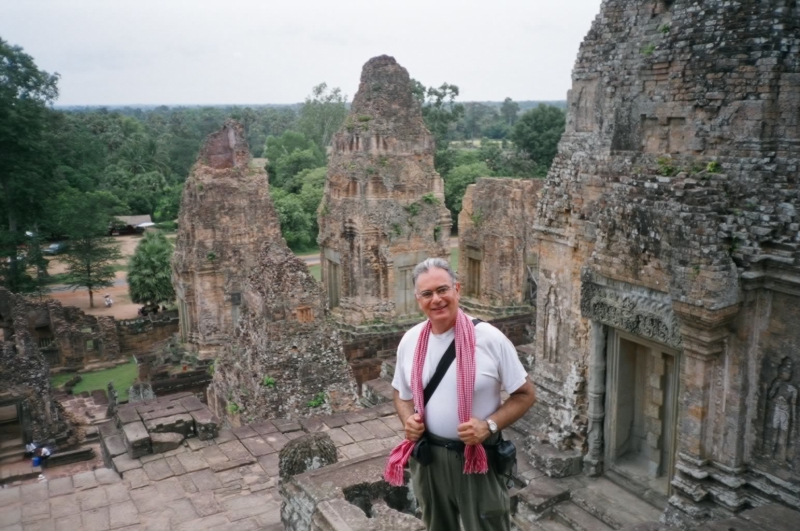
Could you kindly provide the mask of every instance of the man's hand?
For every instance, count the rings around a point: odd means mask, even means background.
[[[488,438],[491,434],[487,422],[473,417],[468,421],[459,425],[457,429],[460,440],[467,445],[473,445],[480,444]]]
[[[415,442],[420,439],[425,429],[421,416],[417,413],[414,413],[407,418],[404,426],[406,437],[409,441]]]

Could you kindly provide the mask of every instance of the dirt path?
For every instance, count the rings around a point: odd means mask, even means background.
[[[59,301],[64,305],[78,307],[88,315],[105,316],[112,316],[118,319],[125,319],[136,318],[141,305],[132,303],[128,294],[127,271],[117,271],[115,275],[116,279],[114,286],[102,289],[94,294],[94,308],[89,308],[89,297],[88,290],[84,289],[72,290],[62,285],[54,285],[49,297]],[[125,265],[133,254],[142,236],[138,235],[114,237],[115,242],[119,244],[122,257],[116,264]],[[66,265],[57,257],[48,257],[49,263],[48,270],[49,274],[60,274],[66,271]],[[114,303],[111,308],[105,307],[103,297],[106,293],[110,294]]]

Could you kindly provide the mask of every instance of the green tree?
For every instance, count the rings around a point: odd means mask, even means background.
[[[428,128],[434,136],[437,143],[437,149],[447,149],[451,127],[462,117],[465,111],[464,105],[455,101],[459,94],[459,89],[457,85],[444,83],[439,87],[426,87],[416,80],[412,80],[412,89],[416,98],[422,106],[423,117]]]
[[[512,127],[516,123],[518,114],[520,108],[518,103],[513,101],[510,97],[506,97],[503,102],[501,106],[500,113],[505,120],[508,127]]]
[[[279,188],[271,190],[272,199],[280,221],[282,235],[291,249],[297,251],[307,249],[314,240],[313,228],[315,218],[306,211],[300,197]]]
[[[462,208],[462,200],[467,186],[474,183],[480,177],[484,177],[493,175],[490,169],[483,161],[454,167],[444,178],[445,184],[445,200],[446,206],[450,209],[454,224],[457,224],[458,216]]]
[[[158,305],[164,303],[172,303],[175,298],[171,277],[171,259],[173,252],[173,246],[163,232],[147,232],[136,248],[135,252],[129,261],[127,278],[132,302],[148,305]]]
[[[68,285],[74,289],[85,288],[89,291],[90,307],[94,307],[93,300],[94,293],[99,289],[113,285],[115,276],[114,263],[122,257],[119,248],[111,238],[106,237],[113,215],[125,208],[114,195],[104,191],[82,193],[72,188],[60,194],[53,205],[57,213],[55,220],[59,229],[69,237],[68,249],[64,259],[67,266]]]
[[[515,144],[517,149],[528,155],[534,162],[546,172],[549,168],[557,152],[557,146],[565,127],[565,111],[556,107],[540,104],[539,106],[524,113],[511,132],[511,139]]]
[[[300,113],[298,124],[298,129],[306,135],[306,137],[314,141],[322,152],[326,150],[330,143],[333,135],[341,126],[347,116],[346,97],[338,87],[329,90],[327,84],[323,82],[312,89],[312,94],[306,98]]]
[[[300,132],[294,131],[286,131],[279,137],[271,136],[267,137],[263,156],[268,159],[270,179],[270,185],[278,187],[285,187],[291,191],[296,191],[302,184],[293,185],[293,178],[303,170],[316,168],[325,165],[325,158],[322,152],[315,143]]]
[[[183,187],[182,185],[175,185],[166,189],[161,197],[158,201],[154,214],[154,220],[158,222],[171,221],[178,219]]]
[[[31,56],[23,52],[22,48],[0,39],[0,190],[6,222],[0,242],[3,246],[1,255],[7,257],[9,264],[6,285],[12,289],[18,288],[19,281],[25,274],[24,267],[17,267],[17,248],[25,240],[20,234],[20,223],[37,210],[33,203],[39,204],[43,198],[41,192],[48,184],[39,170],[41,166],[38,156],[43,146],[43,137],[49,113],[48,104],[58,97],[57,83],[59,74],[50,74],[38,68]]]
[[[488,127],[495,119],[497,115],[497,111],[493,108],[481,103],[473,102],[466,105],[464,119],[465,137],[471,139],[480,138],[484,129]]]

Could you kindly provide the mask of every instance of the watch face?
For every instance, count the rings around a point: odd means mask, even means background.
[[[490,430],[490,432],[495,433],[497,432],[497,427],[496,423],[492,420],[487,420],[488,425]]]

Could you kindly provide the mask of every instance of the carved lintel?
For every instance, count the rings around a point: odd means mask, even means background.
[[[643,287],[605,278],[586,268],[582,273],[581,296],[581,310],[582,316],[629,333],[680,349],[682,343],[680,326],[673,311],[672,301],[667,294],[653,291]]]

